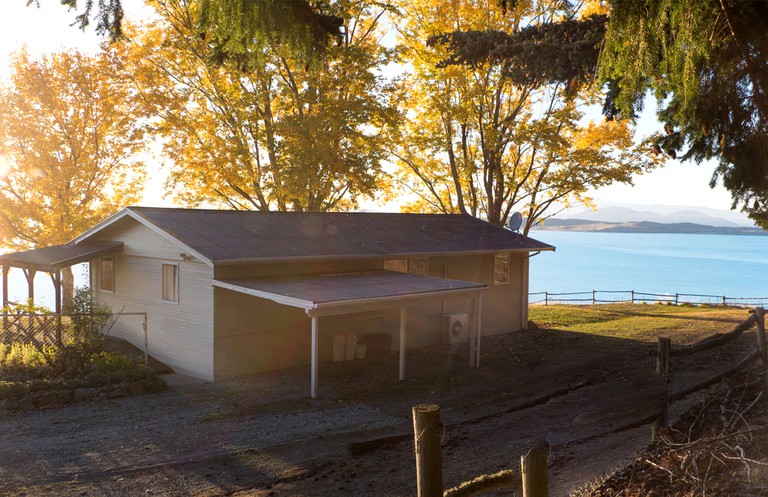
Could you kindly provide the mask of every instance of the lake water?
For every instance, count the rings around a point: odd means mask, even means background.
[[[530,292],[577,292],[597,290],[629,290],[673,295],[677,293],[715,295],[739,298],[768,298],[768,236],[701,235],[693,234],[652,234],[546,231],[530,231],[531,237],[556,247],[556,252],[543,252],[532,258],[530,268]],[[531,300],[539,300],[534,295]]]

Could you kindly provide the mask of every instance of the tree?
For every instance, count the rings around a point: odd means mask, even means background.
[[[740,207],[761,226],[768,228],[768,2],[746,0],[691,0],[687,2],[610,0],[611,13],[600,63],[601,77],[615,82],[612,94],[618,111],[629,117],[642,107],[642,101],[647,89],[653,90],[659,104],[659,118],[665,125],[666,135],[658,146],[674,157],[699,162],[709,159],[720,160],[711,182],[713,186],[720,180],[731,193],[734,208]]]
[[[526,218],[525,233],[536,223],[552,214],[554,206],[588,202],[586,190],[616,182],[631,182],[631,177],[655,166],[648,143],[635,145],[627,122],[583,123],[583,106],[597,102],[598,92],[586,87],[576,97],[572,74],[553,82],[529,75],[503,60],[477,59],[469,63],[450,61],[452,36],[435,36],[450,30],[473,33],[524,33],[525,22],[544,23],[563,15],[562,2],[541,3],[534,6],[520,2],[506,15],[492,3],[479,0],[449,6],[440,1],[402,2],[406,21],[401,26],[408,59],[414,68],[409,100],[406,104],[411,118],[397,154],[402,167],[401,180],[418,199],[409,209],[467,213],[503,226],[513,210],[522,210]],[[431,36],[435,43],[429,48],[421,42]]]
[[[343,19],[335,14],[327,12],[325,3],[308,0],[255,0],[235,2],[230,0],[200,0],[201,13],[195,31],[206,36],[215,47],[219,59],[231,57],[237,58],[269,42],[282,41],[296,51],[307,55],[317,51],[322,51],[330,40],[340,39]],[[107,35],[112,42],[122,38],[124,14],[122,0],[100,0],[94,12],[94,0],[61,0],[62,4],[77,12],[80,4],[84,8],[76,15],[74,24],[84,31],[90,24],[92,19],[96,19],[96,32],[101,35]],[[39,0],[27,0],[27,5],[39,5]],[[165,0],[149,0],[162,6]]]
[[[74,52],[63,52],[34,60],[22,51],[12,60],[10,81],[0,88],[0,159],[3,169],[0,179],[0,245],[13,249],[25,249],[65,243],[121,208],[139,199],[144,177],[143,164],[136,156],[143,144],[142,118],[133,93],[113,69],[117,66],[112,53],[104,53],[94,58]]]
[[[132,72],[149,107],[163,118],[157,132],[165,138],[165,152],[173,160],[169,187],[173,189],[177,200],[188,205],[221,204],[238,209],[319,211],[355,208],[359,196],[372,196],[381,190],[384,181],[381,171],[388,131],[397,118],[391,101],[393,89],[376,70],[391,58],[391,52],[377,44],[376,23],[381,12],[352,1],[335,3],[351,20],[341,45],[328,48],[318,67],[310,67],[279,44],[270,45],[240,61],[211,62],[211,46],[194,33],[199,8],[196,2],[166,1],[161,12],[166,22],[136,29],[132,42],[122,45],[128,70]]]
[[[711,158],[720,161],[710,182],[713,187],[720,181],[731,192],[734,208],[740,208],[759,224],[768,227],[768,11],[768,2],[748,0],[693,0],[682,2],[666,0],[609,0],[610,20],[604,25],[592,23],[587,13],[600,13],[594,1],[583,5],[572,1],[571,13],[582,12],[580,20],[570,16],[560,21],[544,25],[529,36],[503,32],[457,32],[444,35],[443,42],[450,44],[452,52],[445,63],[473,63],[480,60],[508,64],[515,79],[534,77],[550,82],[568,79],[579,82],[583,75],[591,76],[599,65],[599,81],[608,85],[604,112],[609,119],[619,116],[633,119],[642,107],[646,92],[652,90],[658,102],[658,115],[665,128],[665,135],[658,140],[657,149],[675,157],[700,163]],[[544,56],[558,46],[562,47],[558,56]],[[601,46],[599,64],[596,55]]]

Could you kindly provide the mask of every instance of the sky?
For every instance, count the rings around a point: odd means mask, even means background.
[[[101,40],[91,29],[84,32],[71,25],[76,14],[60,4],[60,0],[38,0],[42,8],[26,7],[27,0],[4,0],[0,16],[0,78],[6,78],[11,54],[24,46],[32,54],[41,54],[74,47],[82,52],[92,53],[96,51]],[[700,206],[728,210],[731,204],[730,194],[721,186],[714,189],[709,188],[710,178],[715,167],[714,163],[699,165],[670,160],[666,166],[651,173],[636,178],[633,186],[623,185],[613,185],[589,193],[599,204],[605,202],[644,205],[654,204],[663,205]],[[168,201],[161,198],[162,182],[156,180],[149,185],[144,201],[145,205],[168,205]],[[134,19],[147,14],[147,8],[141,0],[123,0],[127,19]],[[654,117],[654,112],[650,108],[639,120],[638,127],[643,134],[660,128]]]

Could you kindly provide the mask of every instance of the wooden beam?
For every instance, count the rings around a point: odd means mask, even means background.
[[[61,317],[62,307],[61,271],[57,270],[50,274],[54,285],[55,295],[55,313],[57,317],[56,340],[57,345],[62,345],[62,321]]]
[[[34,280],[36,273],[36,269],[23,269],[24,274],[28,284],[28,297],[33,306],[34,305],[35,299],[35,295]]]
[[[477,300],[474,296],[470,299],[469,320],[468,324],[469,328],[469,368],[476,368],[477,350],[477,328],[476,326],[477,322],[476,318],[477,314]]]
[[[399,380],[401,381],[405,380],[406,343],[407,323],[407,308],[403,306],[400,309],[400,332],[399,355]]]
[[[311,318],[311,398],[317,398],[317,387],[318,357],[318,325],[319,318],[315,316]]]

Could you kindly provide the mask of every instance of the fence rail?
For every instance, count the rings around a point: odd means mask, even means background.
[[[590,290],[592,291],[568,292],[561,292],[557,293],[545,291],[529,293],[529,304],[585,304],[620,303],[646,303],[695,304],[726,305],[740,307],[749,307],[768,306],[768,297],[732,297],[721,295],[716,295],[685,293],[661,293],[643,292],[632,290]]]

